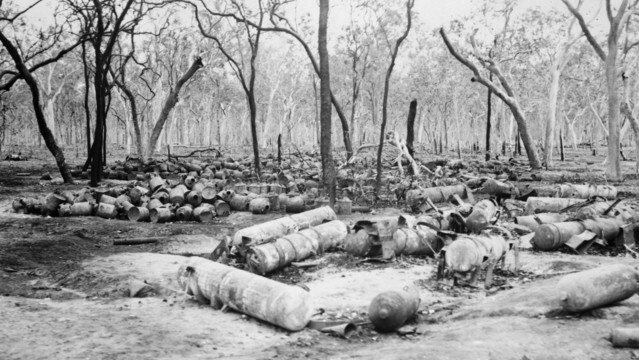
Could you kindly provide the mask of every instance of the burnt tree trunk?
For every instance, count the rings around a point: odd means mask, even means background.
[[[417,111],[417,100],[413,99],[410,104],[408,116],[407,121],[407,130],[406,145],[409,153],[414,159],[414,127],[415,119]]]
[[[487,114],[486,123],[485,146],[486,150],[485,155],[485,161],[490,161],[490,142],[491,126],[492,104],[491,97],[492,99],[492,90],[488,87],[487,98]],[[489,76],[489,81],[492,82],[492,76],[493,78],[492,72]]]

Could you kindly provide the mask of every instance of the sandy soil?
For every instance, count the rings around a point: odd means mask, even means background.
[[[373,297],[390,286],[412,283],[420,288],[421,303],[418,316],[407,324],[408,334],[379,334],[368,325],[361,325],[349,340],[308,329],[292,333],[232,311],[222,312],[198,303],[178,290],[175,273],[184,257],[161,253],[162,245],[112,246],[115,238],[203,234],[222,237],[245,225],[277,216],[262,217],[238,213],[221,222],[207,225],[186,223],[164,224],[140,224],[95,218],[47,218],[9,213],[10,201],[19,194],[49,192],[53,187],[38,180],[42,163],[18,165],[0,161],[0,251],[0,343],[3,359],[174,359],[197,358],[270,359],[345,359],[349,358],[410,359],[638,359],[639,350],[613,348],[605,338],[613,327],[639,324],[639,300],[637,296],[616,305],[577,316],[558,315],[555,285],[561,275],[602,265],[622,262],[637,265],[637,260],[623,253],[617,256],[577,255],[524,251],[521,255],[522,272],[517,276],[505,270],[496,272],[495,286],[489,290],[453,286],[449,281],[435,282],[435,263],[432,259],[402,258],[393,263],[358,263],[343,252],[324,255],[320,266],[306,269],[288,268],[271,275],[274,279],[291,283],[303,283],[309,288],[318,310],[323,308],[325,318],[346,319],[357,322],[365,321],[368,304]],[[155,290],[150,297],[128,298],[129,286],[133,280],[147,281]],[[395,216],[398,209],[377,210],[373,216]],[[343,219],[352,222],[370,215],[355,215]],[[623,186],[630,196],[636,184]],[[507,269],[512,265],[512,259],[507,259]]]

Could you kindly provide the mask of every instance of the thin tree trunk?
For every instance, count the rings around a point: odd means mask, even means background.
[[[328,193],[331,206],[335,204],[336,197],[335,180],[335,171],[332,157],[331,140],[331,129],[332,125],[331,116],[331,99],[330,80],[329,57],[327,47],[327,29],[329,6],[329,0],[320,0],[320,10],[318,40],[318,47],[320,64],[319,68],[320,80],[320,95],[321,145],[320,150],[322,163],[324,187]]]
[[[55,159],[61,175],[65,183],[72,183],[73,179],[65,159],[62,149],[58,146],[54,137],[51,131],[48,127],[42,108],[40,97],[40,90],[36,80],[29,71],[23,61],[17,49],[5,35],[0,30],[0,41],[8,52],[20,74],[29,87],[32,97],[32,103],[39,130],[44,140],[47,147]]]
[[[488,87],[487,98],[487,114],[486,123],[485,146],[486,150],[485,155],[485,161],[490,161],[490,151],[491,147],[490,144],[491,126],[492,104],[491,97],[492,99],[492,90]],[[489,76],[489,81],[492,82],[492,76],[493,78],[492,72]]]
[[[407,25],[405,31],[397,40],[391,55],[391,60],[386,73],[384,88],[382,110],[382,121],[380,129],[380,137],[377,155],[377,170],[376,179],[375,194],[378,195],[381,187],[382,173],[382,160],[383,148],[385,137],[385,129],[387,121],[388,103],[388,96],[390,83],[390,79],[395,63],[399,48],[408,35],[411,28],[412,20],[411,11],[414,4],[414,0],[407,0],[406,4],[407,20]]]
[[[155,151],[159,137],[171,111],[175,106],[179,99],[179,93],[184,84],[203,66],[202,59],[198,56],[187,71],[177,82],[175,88],[171,89],[171,90],[165,101],[159,116],[153,128],[147,150],[146,156],[152,156]]]
[[[544,155],[544,161],[547,169],[552,166],[552,153],[554,145],[554,140],[556,124],[557,103],[559,90],[559,84],[561,71],[559,67],[560,64],[555,60],[552,65],[550,86],[548,94],[548,117],[545,132]]]
[[[606,58],[605,65],[606,78],[608,91],[608,159],[606,175],[612,180],[621,180],[622,175],[619,154],[620,153],[619,138],[620,127],[619,125],[620,99],[617,78],[616,62],[618,51],[617,40],[616,36],[609,36],[608,41],[608,54]]]

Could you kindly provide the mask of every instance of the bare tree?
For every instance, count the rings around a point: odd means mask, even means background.
[[[50,51],[58,42],[64,32],[61,27],[57,27],[49,37],[42,36],[40,45],[35,47],[36,50],[30,53],[22,54],[17,43],[9,39],[1,29],[0,32],[0,41],[8,53],[12,60],[15,70],[5,70],[0,73],[0,80],[5,76],[9,76],[9,79],[0,84],[0,91],[7,91],[20,79],[24,80],[30,91],[32,99],[32,104],[38,127],[47,147],[54,157],[63,180],[68,183],[73,182],[73,180],[62,149],[59,147],[53,134],[47,123],[45,115],[42,109],[42,103],[40,95],[41,88],[33,73],[37,69],[53,63],[57,61],[80,44],[81,40],[76,41],[71,45],[59,51],[54,55],[29,67],[25,63],[32,61],[37,57]],[[5,11],[0,17],[0,22],[4,22],[10,25],[18,18],[36,5],[42,1],[38,0],[16,14],[8,15]]]
[[[311,63],[316,74],[320,77],[320,67],[311,48],[308,44],[285,17],[278,12],[281,6],[291,2],[291,0],[277,0],[271,2],[271,6],[267,11],[272,26],[268,27],[250,20],[241,14],[237,14],[234,12],[217,12],[207,8],[210,14],[215,16],[229,18],[248,25],[261,31],[284,33],[294,38],[304,49]],[[348,160],[353,155],[352,144],[348,121],[339,102],[331,90],[331,102],[340,120],[343,138]],[[181,0],[185,3],[190,1]],[[201,0],[204,5],[205,3]]]
[[[382,120],[380,128],[380,134],[379,145],[377,151],[377,168],[375,192],[378,194],[381,187],[382,171],[382,157],[384,141],[386,137],[385,131],[388,114],[388,96],[391,76],[394,68],[397,55],[402,42],[406,39],[410,31],[412,23],[412,9],[414,5],[414,0],[406,0],[406,10],[407,22],[405,31],[396,41],[394,48],[392,49],[390,62],[386,72],[385,78],[382,107]]]
[[[477,66],[470,60],[459,53],[450,42],[443,28],[440,28],[440,34],[449,52],[461,63],[472,71],[474,76],[470,80],[479,83],[490,89],[498,97],[509,107],[517,123],[521,137],[526,151],[530,166],[534,169],[541,168],[535,145],[528,131],[525,116],[518,101],[513,89],[495,61],[489,58],[484,58],[480,55],[475,46],[473,55],[479,60],[483,67],[495,76],[498,80],[501,88],[496,85],[482,76]]]
[[[256,63],[262,30],[262,25],[265,13],[262,7],[262,1],[258,0],[259,11],[258,14],[258,21],[254,27],[250,27],[246,9],[235,0],[231,0],[231,4],[237,13],[238,22],[243,24],[246,38],[250,52],[249,69],[246,69],[243,63],[243,59],[241,55],[239,60],[234,57],[228,48],[213,31],[213,25],[209,23],[209,28],[205,30],[197,6],[192,3],[199,30],[204,37],[214,41],[218,48],[227,60],[241,84],[248,102],[251,128],[253,150],[255,170],[259,178],[261,171],[259,149],[259,144],[257,134],[257,107],[255,91],[256,67]],[[220,17],[225,17],[225,13],[216,11],[209,7],[202,1],[203,6],[209,15]]]
[[[585,36],[597,55],[605,63],[605,72],[608,95],[608,150],[606,175],[613,180],[622,180],[622,175],[620,159],[620,106],[621,102],[620,91],[620,87],[617,79],[619,74],[617,67],[618,65],[619,43],[620,36],[623,31],[623,25],[633,13],[633,9],[637,2],[630,5],[628,0],[622,0],[622,1],[615,15],[610,0],[606,0],[606,12],[610,27],[607,37],[607,44],[608,52],[606,53],[598,42],[594,37],[579,10],[571,5],[570,0],[562,0],[568,9],[577,20]]]

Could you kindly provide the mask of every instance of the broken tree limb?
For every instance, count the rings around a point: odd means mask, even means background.
[[[147,237],[145,238],[137,238],[121,239],[117,239],[113,240],[113,245],[139,245],[143,244],[156,243],[162,240],[164,240],[168,238],[169,237]]]

